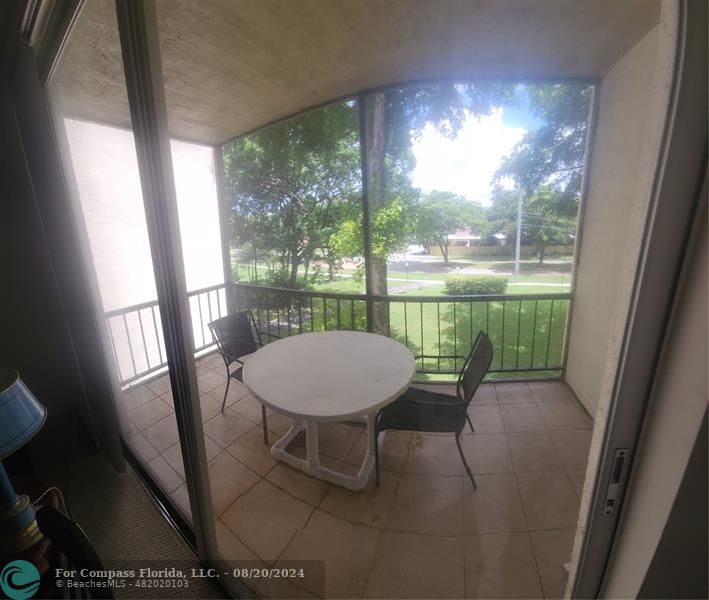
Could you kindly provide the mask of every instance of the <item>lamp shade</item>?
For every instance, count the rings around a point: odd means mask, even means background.
[[[43,424],[46,418],[46,410],[22,381],[18,372],[12,369],[0,368],[0,460],[4,459],[30,440]]]

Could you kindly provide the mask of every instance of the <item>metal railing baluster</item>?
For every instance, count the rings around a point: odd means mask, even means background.
[[[532,330],[532,343],[530,363],[530,369],[534,369],[534,359],[535,345],[537,333],[537,322],[538,304],[538,300],[535,300],[534,309],[534,314]]]
[[[516,345],[517,352],[516,355],[516,359],[515,370],[519,369],[520,342],[521,327],[522,315],[522,300],[519,300],[518,307],[518,314],[517,319],[518,321]]]
[[[548,326],[547,339],[547,345],[545,363],[545,367],[548,368],[549,366],[549,357],[551,341],[551,335],[553,323],[554,300],[552,297],[551,301],[549,322]]]
[[[126,334],[131,361],[133,367],[133,371],[134,375],[138,374],[134,357],[134,354],[130,337],[130,332],[128,328],[126,314],[125,312],[123,315],[123,321]]]
[[[141,335],[146,363],[149,370],[151,366],[147,348],[147,346],[142,319],[141,310],[138,310],[137,313]]]

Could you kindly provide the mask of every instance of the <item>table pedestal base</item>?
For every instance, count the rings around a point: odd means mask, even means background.
[[[367,426],[368,448],[357,475],[345,475],[322,466],[319,459],[318,423],[314,421],[296,421],[286,434],[272,446],[271,453],[274,458],[281,461],[310,475],[341,486],[354,491],[363,489],[367,485],[375,465],[375,423],[376,413],[365,416]],[[306,434],[306,458],[302,459],[294,456],[287,451],[288,446],[304,430]]]

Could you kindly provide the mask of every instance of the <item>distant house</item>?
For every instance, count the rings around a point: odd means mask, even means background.
[[[448,242],[448,246],[469,247],[475,242],[480,242],[481,236],[474,234],[471,228],[462,228],[447,236]]]

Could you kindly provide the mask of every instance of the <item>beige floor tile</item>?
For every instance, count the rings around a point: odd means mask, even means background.
[[[278,439],[276,435],[269,431],[269,445],[264,444],[263,433],[260,427],[256,426],[251,430],[240,437],[226,449],[229,453],[253,470],[263,476],[267,474],[272,468],[276,466],[277,462],[271,455],[271,445]]]
[[[278,561],[301,560],[324,561],[324,572],[325,578],[324,593],[320,577],[305,578],[297,583],[302,587],[326,598],[359,598],[363,596],[368,579],[375,560],[379,539],[381,534],[379,530],[349,522],[316,509],[303,531],[296,535]]]
[[[293,419],[284,415],[276,413],[272,413],[268,415],[268,429],[278,435],[279,438],[285,435],[289,431],[293,424]]]
[[[539,381],[535,382],[529,382],[528,386],[535,402],[540,403],[573,402],[574,399],[570,391],[565,383],[561,381]]]
[[[469,406],[468,413],[475,429],[475,434],[498,433],[503,432],[504,429],[499,406],[495,405],[483,405]],[[470,435],[469,425],[466,425],[463,432],[464,435]]]
[[[247,492],[239,498],[222,514],[221,519],[239,538],[261,558],[269,562],[275,561],[297,532],[302,529],[311,513],[314,509],[307,504],[294,498],[266,480],[262,479]]]
[[[218,517],[214,522],[217,541],[217,547],[219,554],[224,560],[228,561],[233,568],[256,568],[266,565],[249,549],[243,543]]]
[[[565,468],[570,469],[585,468],[587,464],[589,451],[591,442],[592,430],[561,430],[551,431],[551,436]]]
[[[464,479],[464,534],[501,533],[527,530],[525,518],[514,474],[495,474],[493,475],[479,475],[475,477],[477,484],[477,489],[473,490],[472,486],[467,478]]]
[[[498,403],[494,384],[481,384],[476,391],[471,401],[471,405],[497,405]]]
[[[228,407],[249,394],[248,388],[244,385],[233,379],[230,382],[226,405]],[[208,391],[207,394],[219,403],[220,407],[224,399],[224,394],[226,387],[226,382],[225,382]]]
[[[131,388],[121,393],[121,400],[127,411],[130,411],[138,407],[155,398],[156,394],[145,385],[143,384]]]
[[[230,405],[231,410],[244,417],[260,425],[262,424],[262,404],[251,395],[248,394]]]
[[[127,439],[128,444],[141,460],[146,463],[154,458],[158,455],[158,452],[142,434],[138,433]]]
[[[291,467],[283,463],[279,463],[268,473],[267,478],[269,481],[283,490],[315,507],[319,505],[325,495],[331,486],[329,483],[315,477],[310,476],[299,470]]]
[[[534,402],[526,382],[506,382],[504,383],[498,383],[494,384],[497,397],[499,404],[515,404],[530,403]]]
[[[183,483],[169,494],[169,497],[182,515],[189,523],[192,523],[192,518],[189,497],[186,483]]]
[[[561,529],[563,530],[535,531],[530,533],[544,592],[545,598],[562,598],[564,593],[567,580],[567,573],[563,565],[570,560],[575,533],[575,529]]]
[[[361,465],[368,448],[368,439],[366,430],[362,430],[358,435],[349,453],[345,458],[344,462],[351,465]]]
[[[536,404],[509,404],[500,406],[501,415],[504,427],[506,432],[543,431],[545,427]]]
[[[185,473],[180,442],[179,441],[173,445],[162,453],[162,455],[171,467],[184,479],[185,477]],[[207,462],[211,461],[218,454],[223,451],[218,445],[205,435],[205,447]]]
[[[550,471],[546,472],[517,473],[518,482],[527,521],[530,530],[567,528],[576,526],[578,517],[579,501],[564,471]]]
[[[430,435],[418,433],[413,433],[405,468],[406,472],[422,475],[439,476],[459,476],[464,474],[464,469],[456,445],[454,434],[446,434]]]
[[[379,439],[379,450],[380,470],[398,472],[402,471],[406,465],[406,461],[413,434],[410,432],[392,430],[381,433]],[[367,447],[367,437],[366,432],[362,432],[354,444],[352,449],[344,461],[350,464],[358,466],[362,464]]]
[[[203,364],[197,361],[196,366],[196,372],[198,376],[201,375],[210,370],[208,367]]]
[[[226,452],[220,452],[208,465],[208,473],[212,498],[212,504],[215,515],[220,515],[240,496],[252,487],[260,479],[259,475],[249,469]]]
[[[171,383],[169,377],[170,376],[166,374],[159,377],[148,382],[146,385],[158,396],[165,394],[171,390]]]
[[[166,393],[160,396],[160,398],[170,406],[170,407],[174,409],[174,401],[173,397],[172,390],[171,390]]]
[[[465,560],[466,564],[465,576],[466,588],[465,594],[467,598],[542,598],[542,592],[531,542],[527,532],[519,533],[485,534],[466,538]]]
[[[202,419],[202,423],[206,423],[215,416],[221,412],[221,404],[208,395],[202,394],[199,399]]]
[[[217,351],[208,355],[206,355],[198,359],[197,364],[202,365],[207,368],[219,371],[225,371],[223,358]]]
[[[517,472],[555,470],[563,468],[559,456],[548,432],[544,431],[531,432],[507,433],[507,439],[515,468]]]
[[[158,452],[163,452],[179,440],[179,436],[175,414],[173,413],[163,419],[145,429],[143,433],[148,440]]]
[[[391,472],[382,471],[380,475],[380,483],[376,486],[372,481],[364,490],[352,491],[337,485],[332,486],[320,504],[320,509],[353,522],[364,524],[373,527],[381,528],[385,526],[389,512],[394,502],[398,485],[399,474]]]
[[[175,471],[179,474],[182,479],[185,479],[185,473],[180,442],[178,441],[169,448],[162,452],[162,456]]]
[[[467,461],[474,474],[506,473],[513,471],[512,463],[506,439],[504,434],[478,434],[469,436],[461,436],[461,445]],[[450,456],[449,460],[459,460],[459,456]]]
[[[235,413],[228,408],[224,412],[220,412],[204,424],[204,433],[223,448],[226,448],[243,435],[257,427],[253,422]]]
[[[199,389],[202,393],[206,393],[219,386],[226,383],[226,374],[210,370],[204,370],[206,371],[198,375],[198,385]]]
[[[352,449],[354,445],[364,428],[364,425],[356,425],[345,423],[338,423],[329,422],[325,423],[320,423],[318,427],[318,437],[320,454],[338,461],[344,461]]]
[[[147,463],[148,469],[155,478],[160,486],[165,492],[169,493],[175,490],[184,481],[180,475],[171,467],[161,455],[159,455]]]
[[[129,412],[128,416],[137,429],[142,431],[174,412],[172,408],[161,399],[156,397]]]
[[[547,403],[538,405],[539,411],[548,430],[591,429],[593,425],[592,421],[581,407],[574,401],[569,403]]]
[[[296,581],[286,578],[272,578],[266,577],[256,581],[256,589],[261,597],[276,600],[289,600],[312,599],[317,599],[322,597],[305,590],[297,585]]]
[[[365,593],[365,598],[461,598],[464,594],[464,559],[465,539],[461,537],[435,537],[406,533],[399,533],[383,531],[375,563]]]
[[[577,495],[580,501],[582,496],[586,473],[586,469],[585,468],[581,469],[568,469],[566,472]]]
[[[418,475],[402,474],[400,480],[395,500],[390,510],[385,528],[389,530],[436,535],[461,535],[463,531],[463,477],[434,477]]]

